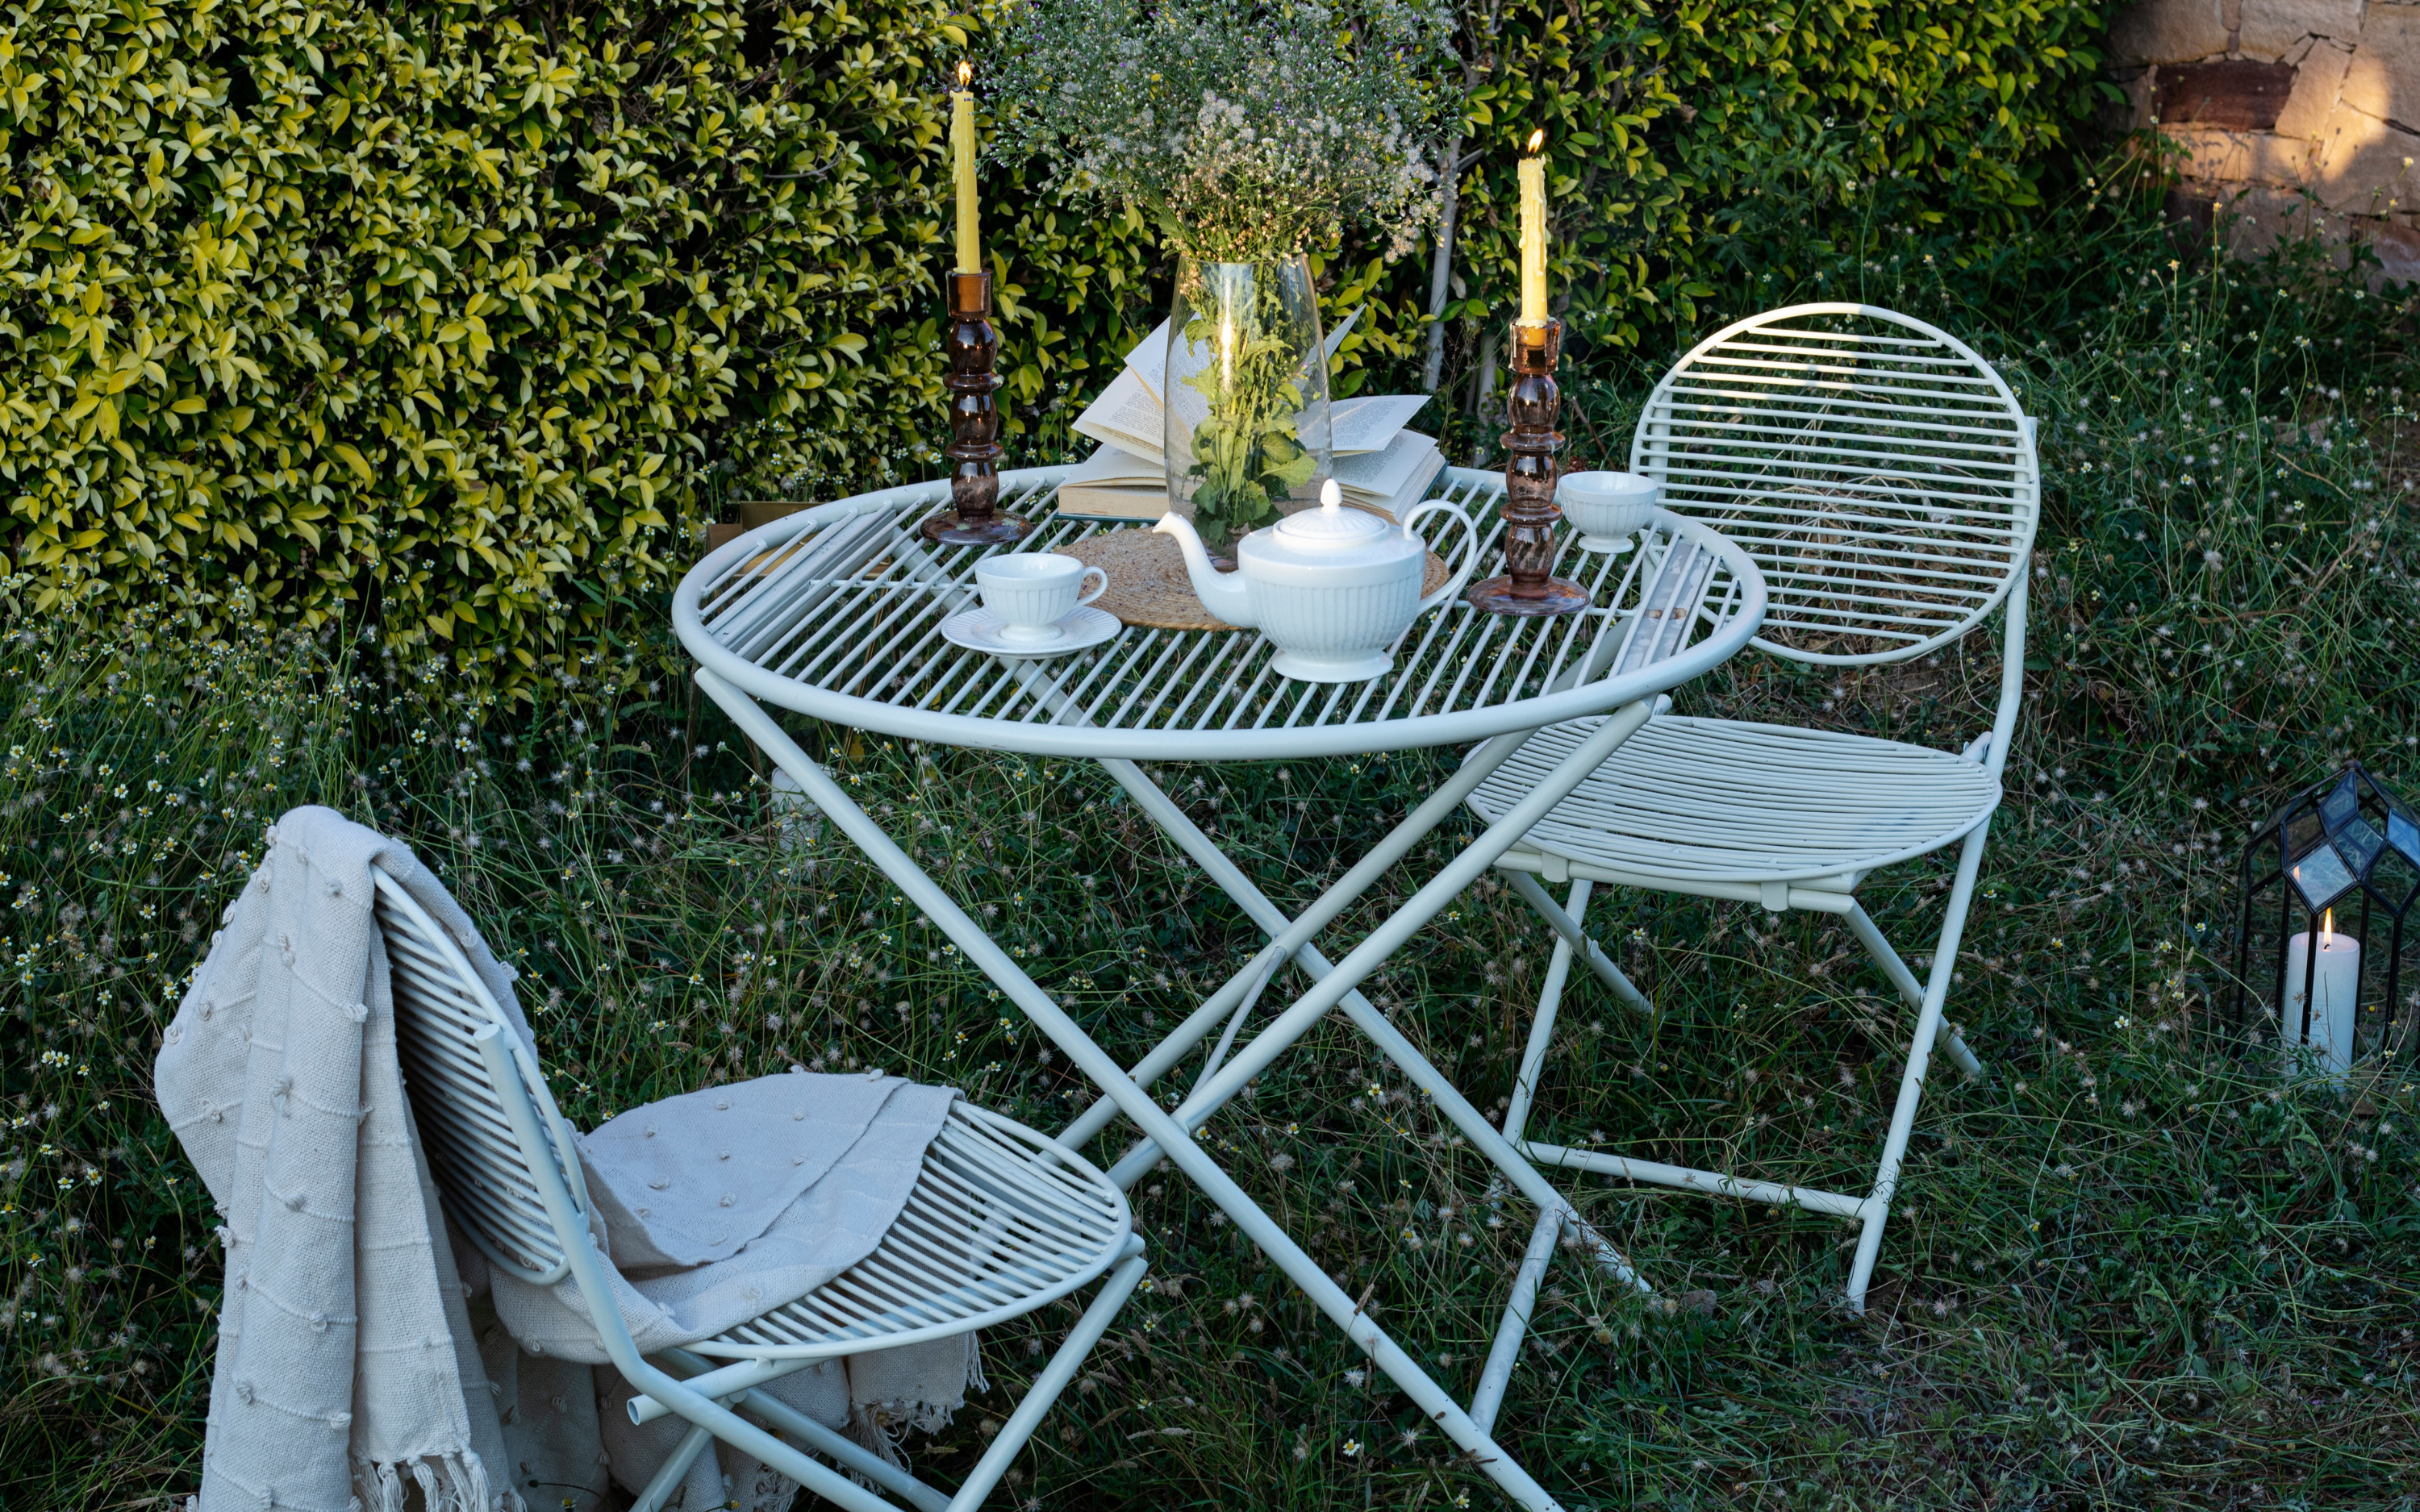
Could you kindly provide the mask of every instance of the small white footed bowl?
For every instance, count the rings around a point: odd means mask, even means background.
[[[1649,524],[1662,495],[1662,486],[1656,479],[1635,473],[1613,471],[1585,471],[1564,475],[1558,486],[1557,503],[1564,517],[1581,532],[1577,545],[1583,551],[1613,553],[1628,550],[1633,536]]]

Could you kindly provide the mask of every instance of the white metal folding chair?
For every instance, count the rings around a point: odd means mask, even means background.
[[[1968,347],[1921,321],[1870,306],[1824,302],[1777,310],[1729,326],[1690,351],[1655,387],[1635,434],[1631,468],[1663,481],[1667,508],[1706,520],[1745,548],[1766,578],[1771,604],[1755,646],[1796,662],[1849,667],[1904,662],[1947,646],[2006,603],[1998,708],[1991,730],[1956,753],[1835,731],[1658,715],[1497,863],[1559,936],[1504,1121],[1507,1134],[1536,1162],[1854,1218],[1863,1225],[1846,1292],[1861,1311],[1935,1041],[1969,1076],[1982,1069],[1942,1016],[2022,696],[2025,579],[2040,502],[2033,425],[2002,378]],[[1592,888],[1625,886],[1840,916],[1917,1016],[1906,1066],[1874,1182],[1864,1197],[1681,1167],[1525,1137],[1575,955],[1632,1011],[1652,1012],[1649,1001],[1582,927]],[[1855,890],[1879,868],[1963,842],[1927,980],[1920,982],[1859,904]],[[1594,726],[1584,719],[1544,732],[1473,792],[1471,807],[1494,822]],[[1497,1338],[1508,1367],[1551,1245],[1544,1221]],[[1558,906],[1541,882],[1570,882],[1567,902]]]
[[[733,1444],[829,1500],[857,1512],[896,1512],[891,1504],[740,1414],[743,1411],[927,1512],[970,1512],[992,1489],[1141,1278],[1143,1246],[1122,1192],[1091,1165],[1026,1127],[959,1102],[932,1145],[907,1207],[875,1252],[820,1289],[657,1363],[642,1357],[612,1298],[603,1257],[588,1240],[587,1196],[570,1127],[556,1109],[535,1058],[453,940],[404,889],[380,873],[376,909],[396,991],[399,1057],[420,1137],[447,1208],[492,1265],[537,1285],[577,1284],[613,1364],[638,1392],[628,1410],[638,1423],[675,1413],[693,1426],[633,1507],[656,1512],[712,1438]],[[965,1333],[1011,1319],[1075,1291],[1107,1273],[1109,1280],[954,1497],[941,1493],[759,1389],[768,1381],[821,1361]]]

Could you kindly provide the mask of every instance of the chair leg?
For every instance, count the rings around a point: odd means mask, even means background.
[[[1549,1048],[1562,991],[1567,982],[1574,950],[1570,939],[1559,937],[1542,985],[1540,997],[1503,1122],[1504,1138],[1517,1147],[1522,1139],[1528,1115],[1543,1072],[1543,1064]],[[1584,879],[1574,882],[1567,905],[1570,918],[1577,924],[1585,915],[1593,884]]]
[[[1599,1270],[1611,1276],[1620,1284],[1644,1295],[1652,1290],[1637,1273],[1620,1249],[1577,1212],[1567,1197],[1563,1203],[1562,1223],[1573,1243],[1594,1262]]]
[[[1097,1296],[1030,1389],[949,1504],[949,1512],[974,1512],[1013,1462],[1137,1286],[1147,1266],[1141,1238],[1130,1237],[1124,1259],[1109,1273]]]
[[[1898,989],[1908,1007],[1922,1011],[1925,990],[1860,904],[1853,904],[1846,918],[1854,933]],[[1968,1077],[1979,1078],[1984,1074],[1982,1065],[1956,1031],[1944,1021],[1937,1040],[1956,1065]]]
[[[1560,1208],[1551,1207],[1542,1210],[1530,1242],[1516,1273],[1512,1288],[1467,1413],[1482,1432],[1491,1432],[1533,1310],[1536,1294],[1564,1222]]]
[[[1940,1036],[1943,1009],[1970,906],[1989,826],[1988,818],[1967,835],[1962,847],[1928,984],[1924,992],[1899,1096],[1865,1216],[1847,1288],[1851,1309],[1861,1314],[1922,1090],[1931,1049]]]
[[[1513,888],[1566,943],[1587,963],[1591,970],[1625,1006],[1643,1016],[1654,1016],[1652,1001],[1624,975],[1597,943],[1587,935],[1575,918],[1554,903],[1539,882],[1526,871],[1506,872]]]
[[[838,1463],[842,1469],[868,1480],[926,1512],[946,1512],[948,1497],[916,1481],[902,1469],[883,1459],[858,1443],[809,1417],[760,1389],[750,1389],[736,1399],[737,1409],[762,1421],[772,1431],[784,1434]],[[657,1357],[668,1372],[687,1381],[715,1367],[712,1361],[672,1348]]]
[[[711,1442],[713,1436],[706,1427],[692,1425],[632,1505],[629,1512],[658,1512],[682,1486],[693,1462]]]
[[[947,1498],[761,1391],[750,1390],[739,1399],[741,1408],[831,1456],[851,1472],[865,1475],[927,1512],[970,1512],[989,1494],[1135,1289],[1147,1267],[1142,1238],[1131,1235],[1120,1262],[1105,1277],[1101,1289],[954,1498]],[[676,1471],[668,1464],[663,1496],[675,1489],[696,1450],[684,1439]],[[667,1351],[677,1368],[686,1370],[703,1366],[705,1362],[681,1350]],[[654,1512],[661,1500],[639,1505],[633,1512]]]

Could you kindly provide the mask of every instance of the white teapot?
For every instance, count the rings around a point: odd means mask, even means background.
[[[1390,649],[1419,615],[1458,594],[1479,556],[1480,530],[1469,517],[1447,500],[1432,500],[1412,509],[1400,526],[1362,510],[1342,508],[1339,486],[1332,478],[1323,485],[1320,508],[1299,512],[1236,542],[1237,572],[1227,576],[1217,572],[1190,522],[1170,512],[1153,529],[1177,538],[1193,588],[1207,610],[1232,625],[1260,629],[1280,650],[1271,667],[1282,676],[1312,683],[1356,683],[1381,675],[1392,667]],[[1435,593],[1420,595],[1428,548],[1410,527],[1428,511],[1445,511],[1470,532],[1473,547],[1460,571]]]

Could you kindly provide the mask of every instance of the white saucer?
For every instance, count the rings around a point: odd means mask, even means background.
[[[1098,645],[1115,637],[1125,626],[1114,615],[1095,608],[1080,607],[1054,623],[1063,633],[1056,639],[1042,642],[1007,640],[1001,638],[1002,623],[993,609],[978,607],[949,617],[939,627],[944,637],[954,644],[1005,658],[1016,659],[1061,656]]]

